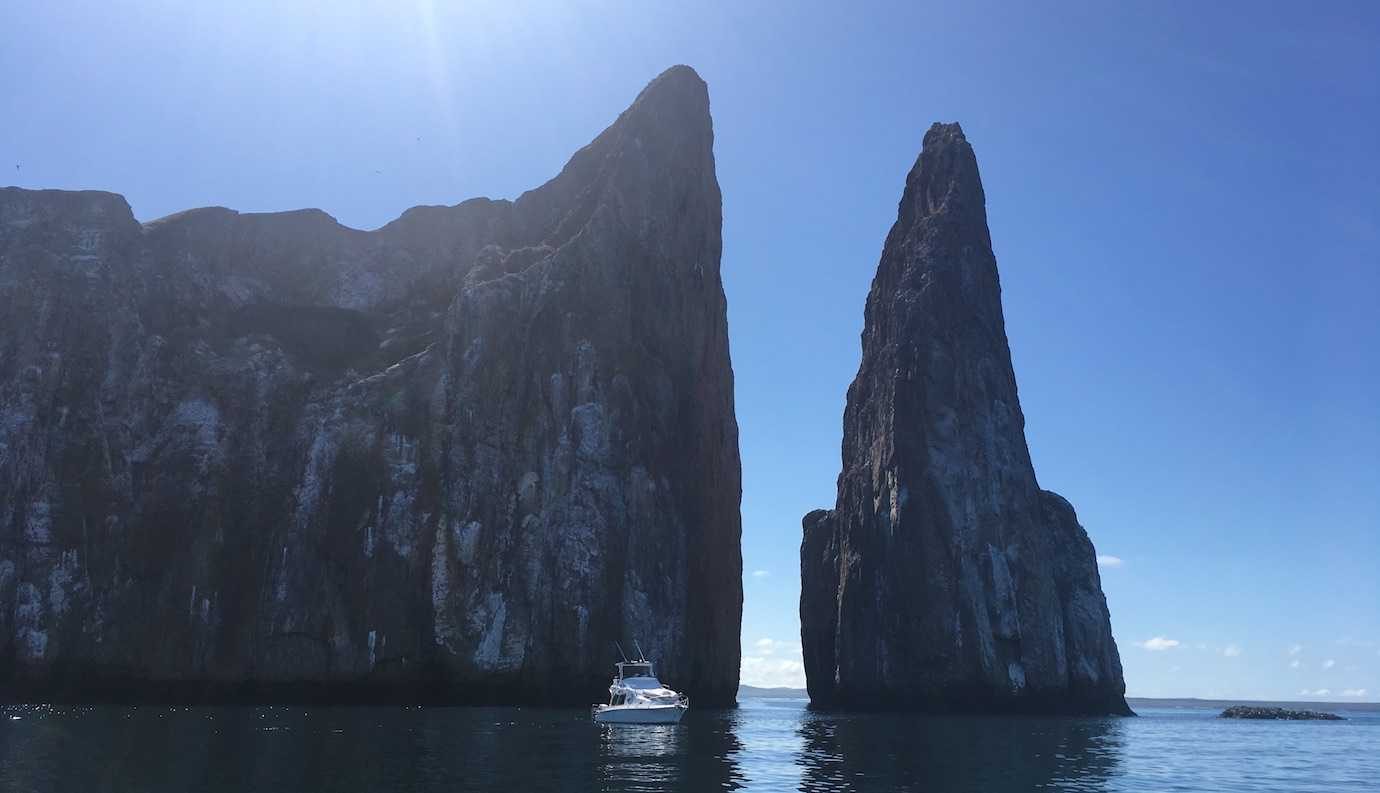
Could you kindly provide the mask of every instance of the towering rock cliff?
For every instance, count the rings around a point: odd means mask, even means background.
[[[615,123],[573,157],[557,178],[511,202],[476,199],[451,207],[416,207],[376,232],[349,230],[319,210],[257,215],[202,208],[141,225],[117,194],[6,189],[0,195],[0,684],[4,697],[289,698],[593,702],[607,687],[614,640],[636,637],[660,661],[663,677],[706,704],[731,702],[737,685],[741,604],[740,473],[724,296],[720,280],[721,210],[706,86],[690,68],[677,66],[655,79]]]
[[[888,236],[866,305],[862,363],[848,393],[836,507],[811,513],[803,519],[801,621],[805,668],[812,702],[827,707],[904,707],[931,710],[1127,713],[1121,668],[1091,543],[1066,499],[1039,487],[1030,461],[1002,314],[998,275],[986,222],[985,199],[974,154],[958,125],[935,125],[926,134],[921,155],[908,176],[897,219]]]

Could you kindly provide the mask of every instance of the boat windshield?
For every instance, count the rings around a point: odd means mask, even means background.
[[[624,678],[643,677],[653,677],[652,666],[650,663],[623,663],[618,664],[620,671],[620,677]]]

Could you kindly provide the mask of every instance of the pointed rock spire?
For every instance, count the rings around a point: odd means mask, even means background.
[[[1001,308],[999,280],[985,215],[985,200],[974,152],[958,124],[934,124],[925,136],[922,152],[910,173],[866,303],[862,363],[848,393],[844,422],[843,463],[834,510],[810,512],[803,521],[801,619],[804,657],[811,700],[823,706],[1108,713],[1127,712],[1120,664],[1090,542],[1065,499],[1039,488],[1029,456]]]

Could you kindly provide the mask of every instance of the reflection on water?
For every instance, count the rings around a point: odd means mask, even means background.
[[[596,727],[600,734],[599,750],[601,761],[598,765],[602,789],[635,791],[646,790],[663,790],[673,787],[682,776],[681,760],[687,755],[684,731],[675,725],[651,725],[629,728],[623,725],[600,725]]]
[[[0,791],[188,791],[597,790],[620,791],[677,790],[733,790],[744,785],[736,763],[742,747],[736,732],[737,712],[693,712],[682,726],[594,725],[586,711],[503,708],[295,708],[279,707],[153,708],[96,707],[92,708],[13,706],[0,711]]]
[[[468,791],[477,790],[728,791],[1025,791],[1039,789],[1079,791],[1204,790],[1371,790],[1380,774],[1380,714],[1350,714],[1347,722],[1245,723],[1217,719],[1213,710],[1148,713],[1137,719],[939,718],[895,714],[822,714],[809,712],[802,701],[750,700],[734,711],[692,710],[680,726],[595,725],[586,711],[519,708],[66,708],[0,707],[0,791],[135,791],[155,793],[190,791]]]
[[[799,762],[803,770],[802,791],[886,790],[1029,790],[1050,788],[1081,791],[1106,790],[1120,756],[1124,721],[1119,719],[1075,719],[928,717],[904,714],[852,714],[828,715],[805,713],[799,727],[802,743]]]
[[[731,712],[693,713],[683,725],[597,725],[600,737],[597,764],[602,790],[634,791],[691,790],[731,790],[743,787],[735,760],[742,747],[735,733],[735,713]]]

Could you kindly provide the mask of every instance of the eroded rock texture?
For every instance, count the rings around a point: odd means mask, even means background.
[[[720,281],[721,215],[706,86],[690,68],[675,67],[657,78],[610,128],[575,155],[557,178],[511,202],[476,199],[451,207],[417,207],[375,232],[352,231],[317,210],[257,215],[203,208],[140,225],[121,196],[92,192],[0,190],[0,680],[8,697],[297,697],[592,702],[607,687],[614,640],[638,637],[668,681],[706,704],[731,702],[737,685],[741,604],[740,473],[724,297]]]
[[[974,154],[958,125],[934,125],[926,135],[922,153],[911,171],[866,304],[862,363],[848,393],[836,507],[811,513],[803,519],[801,616],[804,659],[811,701],[826,707],[900,707],[933,710],[1125,713],[1124,684],[1092,545],[1067,500],[1038,486],[1029,456],[1000,303],[1000,286],[985,216],[985,199]]]

